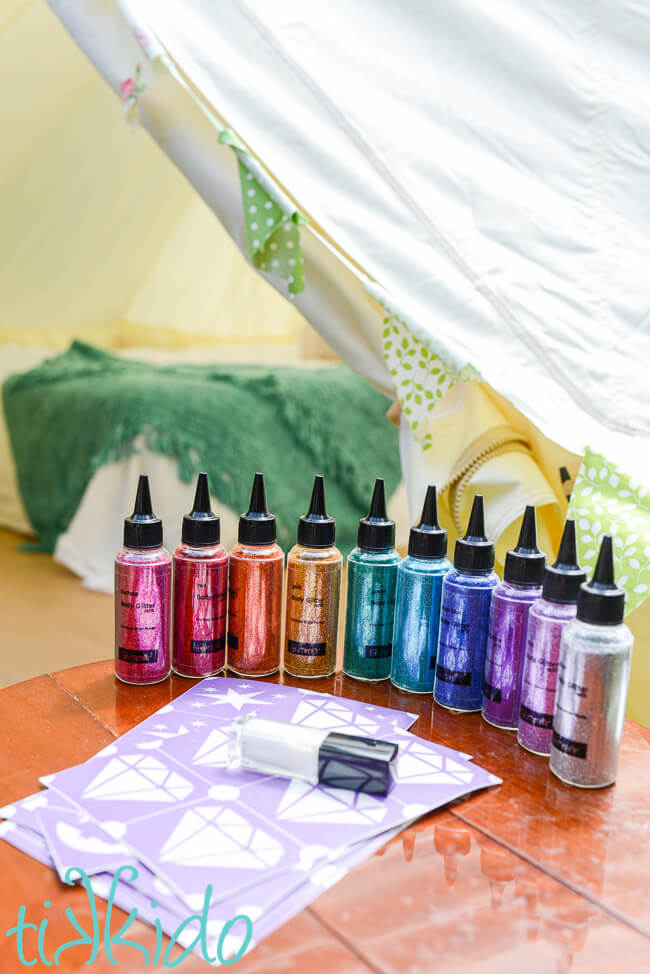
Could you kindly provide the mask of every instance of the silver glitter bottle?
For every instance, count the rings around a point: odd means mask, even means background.
[[[562,633],[550,760],[551,771],[567,784],[587,788],[599,788],[612,784],[616,779],[619,751],[623,728],[633,642],[632,632],[623,623],[625,593],[615,585],[611,535],[604,535],[593,577],[590,582],[582,583],[578,597],[576,620],[568,624]]]

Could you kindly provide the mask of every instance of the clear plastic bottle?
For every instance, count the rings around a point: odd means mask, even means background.
[[[587,578],[577,561],[575,522],[567,518],[556,561],[545,569],[541,598],[534,602],[529,613],[525,655],[523,660],[518,731],[518,743],[526,749],[541,755],[550,755],[558,668],[562,633],[567,624],[576,618],[576,603],[580,586]]]
[[[115,558],[115,675],[123,682],[137,685],[154,684],[164,680],[169,676],[171,668],[170,645],[172,559],[162,543],[162,522],[153,513],[147,475],[142,474],[139,479],[134,511],[124,522],[124,546]]]
[[[183,519],[181,544],[175,551],[173,557],[173,575],[174,579],[173,606],[172,668],[178,675],[194,679],[217,675],[225,667],[225,644],[228,571],[228,555],[220,543],[220,520],[211,510],[207,473],[202,472],[198,476],[193,508]]]
[[[504,569],[504,580],[498,584],[493,593],[486,655],[482,713],[487,722],[501,728],[515,730],[518,725],[520,701],[521,677],[530,608],[540,595],[546,557],[537,547],[535,508],[529,505],[525,510],[517,546],[507,552]]]
[[[612,784],[616,778],[620,745],[623,730],[633,641],[632,633],[623,622],[625,593],[615,585],[611,535],[604,535],[592,581],[582,584],[578,598],[576,620],[567,625],[562,634],[550,761],[551,771],[567,784],[586,788],[600,788]]]
[[[258,471],[254,479],[248,512],[240,516],[238,542],[230,552],[230,580],[228,618],[228,667],[232,672],[248,677],[268,676],[278,671],[281,661],[281,623],[284,553],[276,542],[276,518],[268,512],[263,474]]]
[[[434,701],[451,710],[461,712],[477,711],[481,709],[484,671],[492,594],[499,580],[494,570],[494,546],[485,535],[483,496],[478,493],[474,499],[466,534],[456,542],[453,568],[446,575],[443,582],[440,632],[434,689]]]
[[[326,512],[323,478],[319,475],[315,477],[309,512],[299,520],[298,542],[289,552],[287,560],[286,637],[284,668],[290,675],[307,678],[332,676],[336,668],[336,658],[342,565],[342,554],[335,545],[335,521]]]
[[[387,517],[384,483],[382,478],[376,479],[369,515],[359,521],[358,544],[348,555],[347,602],[343,669],[345,674],[359,680],[374,682],[386,679],[390,676],[393,640],[397,575],[400,558],[394,547],[395,523]]]
[[[438,525],[436,487],[430,484],[427,491],[419,524],[410,530],[408,554],[398,567],[391,681],[395,687],[414,693],[432,693],[437,653],[443,580],[451,567],[446,557],[447,532]]]

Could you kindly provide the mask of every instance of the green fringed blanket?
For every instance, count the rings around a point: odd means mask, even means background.
[[[367,511],[375,476],[384,476],[388,493],[394,490],[400,478],[397,432],[384,417],[388,400],[344,365],[311,370],[293,367],[153,365],[124,360],[77,341],[67,351],[31,371],[9,377],[3,385],[3,402],[24,506],[39,537],[41,550],[52,550],[59,534],[66,530],[96,469],[131,454],[135,438],[142,434],[149,450],[177,459],[179,479],[189,483],[200,469],[208,471],[212,495],[236,511],[245,511],[254,471],[264,471],[269,505],[278,518],[278,541],[286,548],[295,542],[297,519],[307,509],[314,473],[325,475],[328,510],[337,520],[337,542],[344,551],[355,545],[358,520]],[[151,488],[155,505],[156,483]]]

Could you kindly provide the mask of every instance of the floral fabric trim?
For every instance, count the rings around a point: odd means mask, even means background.
[[[616,581],[627,593],[626,614],[642,603],[650,592],[650,495],[646,488],[601,455],[587,447],[570,501],[568,516],[575,518],[578,538],[579,559],[590,575],[594,568],[601,537],[605,533],[612,534],[616,568]]]
[[[141,65],[139,63],[135,69],[134,75],[123,80],[120,89],[120,95],[125,116],[130,123],[135,123],[137,120],[137,106],[139,98],[147,90],[147,84],[143,82]]]

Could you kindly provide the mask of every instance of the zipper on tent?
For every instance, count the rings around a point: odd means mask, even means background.
[[[532,451],[528,440],[508,425],[494,428],[471,443],[462,454],[443,490],[449,489],[449,507],[457,530],[461,536],[465,529],[461,513],[463,495],[477,471],[489,461],[508,452],[518,452],[525,453],[532,457]]]

